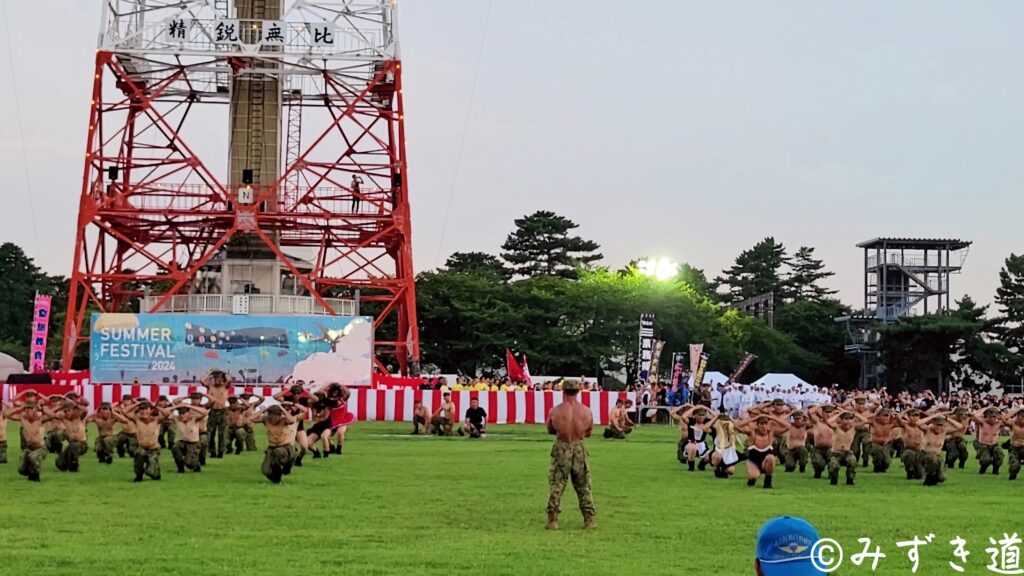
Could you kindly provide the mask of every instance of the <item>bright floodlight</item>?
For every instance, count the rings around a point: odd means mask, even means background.
[[[645,259],[638,262],[637,267],[640,274],[649,277],[662,281],[673,278],[678,274],[679,264],[666,258],[655,258],[653,259]]]

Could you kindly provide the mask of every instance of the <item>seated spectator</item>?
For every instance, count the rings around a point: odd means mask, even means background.
[[[485,410],[479,407],[479,401],[476,397],[470,400],[470,408],[466,409],[464,425],[459,431],[459,435],[464,436],[467,432],[470,438],[478,438],[485,437],[486,433],[487,414]]]

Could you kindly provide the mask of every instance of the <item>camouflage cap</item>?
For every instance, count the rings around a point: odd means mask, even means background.
[[[833,412],[836,410],[836,406],[832,404],[827,404],[822,406],[821,410],[824,412]]]
[[[579,382],[575,380],[565,380],[562,384],[562,391],[579,391],[580,389]]]
[[[279,416],[283,414],[283,411],[280,405],[273,405],[267,408],[266,413],[271,416]]]
[[[984,411],[983,415],[986,417],[994,417],[1000,415],[1000,410],[995,407],[989,407]]]
[[[775,398],[777,399],[773,399],[772,404],[774,406],[781,406],[785,404],[784,400],[780,398]]]
[[[790,415],[794,418],[801,418],[805,417],[805,414],[803,410],[796,410]]]

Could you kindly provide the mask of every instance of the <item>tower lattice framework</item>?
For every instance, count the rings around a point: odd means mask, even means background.
[[[245,294],[251,313],[373,314],[376,328],[375,355],[378,370],[393,361],[403,373],[419,358],[402,92],[402,69],[396,36],[395,5],[389,0],[314,1],[310,0],[105,0],[95,68],[62,363],[69,370],[77,347],[86,340],[91,312],[131,312],[137,302],[141,312],[232,312],[232,299]]]

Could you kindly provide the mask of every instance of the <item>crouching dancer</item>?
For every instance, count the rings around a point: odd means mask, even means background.
[[[262,472],[272,483],[279,484],[283,476],[289,474],[295,457],[293,450],[293,445],[296,441],[297,426],[298,422],[293,416],[278,405],[273,405],[256,414],[251,421],[255,423],[263,423],[267,433],[267,446],[262,466]]]

